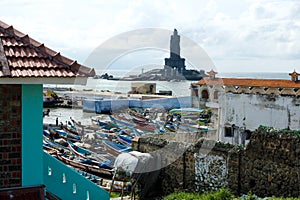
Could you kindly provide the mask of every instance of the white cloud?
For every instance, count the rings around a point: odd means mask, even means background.
[[[22,0],[12,1],[4,0],[0,2],[1,11],[0,18],[5,22],[11,24],[16,28],[54,49],[60,51],[65,55],[83,62],[92,50],[108,39],[118,34],[131,30],[151,27],[169,29],[177,28],[180,34],[192,39],[205,49],[221,71],[257,70],[262,71],[282,71],[286,64],[296,68],[300,57],[300,2],[291,0],[247,0],[243,1],[235,0],[225,1],[219,0],[163,1],[156,0],[148,1],[144,0],[138,1],[102,1],[92,0],[87,3],[80,1],[64,1],[54,0],[50,1],[28,0]]]

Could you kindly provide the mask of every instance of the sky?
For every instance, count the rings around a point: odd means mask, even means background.
[[[119,42],[119,38],[125,38],[128,44],[133,39],[135,43],[128,52],[123,51],[110,60],[109,67],[123,68],[136,67],[142,65],[146,66],[152,64],[163,65],[165,57],[168,57],[169,36],[175,27],[181,36],[181,56],[189,61],[198,56],[198,60],[202,61],[202,55],[198,55],[198,51],[187,45],[185,41],[192,42],[202,49],[205,55],[209,57],[211,61],[208,65],[191,61],[194,67],[207,70],[214,68],[220,72],[284,72],[288,73],[294,70],[300,71],[300,1],[294,0],[191,0],[187,1],[171,0],[118,0],[105,1],[97,0],[82,1],[70,0],[53,0],[49,1],[37,0],[0,0],[0,20],[10,25],[40,42],[64,55],[77,61],[82,64],[92,65],[97,68],[101,65],[98,61],[109,57],[104,48],[114,44],[113,48],[123,49],[124,42]],[[145,30],[151,30],[159,31],[160,36],[148,36]],[[142,31],[144,37],[137,35]],[[149,41],[152,41],[151,45],[149,50]],[[97,50],[101,49],[101,56]],[[161,41],[165,44],[160,46]]]

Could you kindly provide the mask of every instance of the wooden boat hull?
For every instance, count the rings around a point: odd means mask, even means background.
[[[59,160],[66,164],[71,166],[75,168],[77,168],[92,174],[102,177],[108,178],[112,178],[113,174],[113,170],[111,169],[106,169],[98,167],[99,166],[90,165],[78,162],[75,161],[62,155],[59,155],[58,153],[57,157]]]

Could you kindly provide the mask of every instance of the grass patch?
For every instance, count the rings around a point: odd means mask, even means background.
[[[110,198],[116,198],[121,197],[121,194],[116,192],[111,192],[110,194]]]
[[[221,189],[221,190],[214,192],[199,194],[201,193],[188,193],[184,192],[176,193],[170,195],[164,198],[164,200],[194,200],[198,199],[209,200],[229,200],[234,199],[234,197],[229,191],[225,189]]]
[[[169,195],[164,198],[164,200],[233,200],[231,199],[238,200],[300,200],[300,198],[290,198],[274,197],[260,198],[253,194],[251,192],[246,195],[244,195],[240,197],[236,197],[232,194],[226,189],[220,189],[219,191],[203,193],[202,194],[198,193],[189,193],[185,192],[175,193]]]

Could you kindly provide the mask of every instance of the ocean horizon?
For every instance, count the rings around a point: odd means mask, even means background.
[[[86,86],[78,85],[52,85],[54,84],[48,85],[48,84],[43,87],[50,88],[72,88],[76,90],[90,90],[107,91],[123,93],[128,93],[131,89],[131,81],[113,80],[98,79],[88,78]],[[183,80],[185,81],[137,81],[138,82],[150,82],[156,84],[156,92],[163,91],[171,91],[174,96],[190,96],[190,90],[189,90],[191,83],[198,82],[196,81]],[[265,79],[290,79],[289,75],[288,73],[274,72],[275,73],[269,72],[229,72],[218,73],[216,77],[229,78],[242,78]],[[128,76],[125,70],[110,70],[106,72],[104,72],[117,78]],[[102,75],[98,72],[97,70],[97,75]]]

